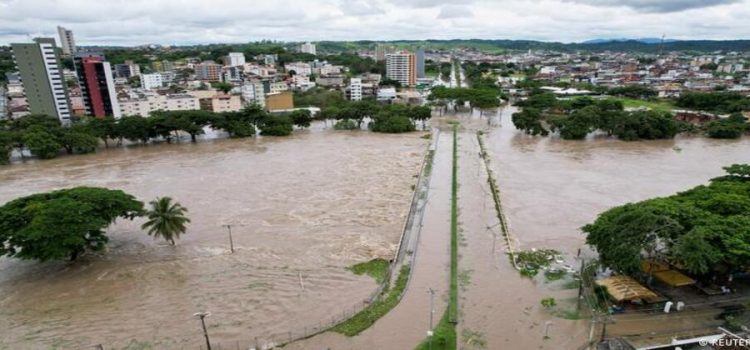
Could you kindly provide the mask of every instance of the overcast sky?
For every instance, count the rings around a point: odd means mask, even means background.
[[[470,0],[230,0],[0,0],[0,44],[28,41],[29,36],[56,36],[56,25],[62,25],[74,31],[76,40],[81,45],[187,44],[229,42],[234,43],[268,39],[281,41],[434,39],[471,38],[496,39],[525,39],[569,42],[600,38],[615,38],[666,37],[677,39],[750,39],[750,0],[498,0],[492,1]]]

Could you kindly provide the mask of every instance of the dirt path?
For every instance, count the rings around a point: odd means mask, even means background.
[[[435,305],[436,323],[447,303],[449,276],[451,155],[452,137],[444,133],[438,140],[434,158],[427,203],[425,209],[422,228],[417,245],[413,273],[405,295],[398,305],[370,328],[357,336],[349,338],[333,332],[327,332],[311,338],[288,345],[286,349],[413,349],[425,338],[429,325],[430,299],[428,289],[433,288],[436,292]]]

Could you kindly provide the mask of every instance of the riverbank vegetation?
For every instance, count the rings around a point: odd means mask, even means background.
[[[695,131],[695,127],[683,122],[677,121],[670,113],[656,109],[646,110],[625,111],[622,99],[594,99],[590,97],[581,97],[563,100],[557,99],[553,93],[540,92],[532,95],[527,99],[516,104],[524,109],[512,115],[513,124],[527,134],[546,136],[552,133],[558,133],[562,139],[577,140],[583,139],[593,132],[599,131],[626,141],[661,139],[669,139],[684,131]],[[749,126],[740,113],[726,120],[720,120],[706,124],[702,130],[708,137],[721,138],[740,137]]]
[[[77,187],[44,193],[35,194],[13,200],[0,207],[0,256],[4,256],[42,261],[64,259],[74,260],[86,250],[101,251],[109,240],[104,231],[110,225],[118,218],[131,220],[143,214],[143,203],[123,191],[91,187]]]
[[[402,133],[416,131],[416,124],[421,122],[423,130],[425,128],[427,120],[431,119],[431,109],[426,106],[413,106],[397,104],[380,104],[371,100],[363,100],[359,101],[345,102],[323,108],[316,118],[320,120],[336,120],[335,129],[340,130],[355,130],[360,129],[365,121],[369,120],[367,126],[371,131],[385,133]]]
[[[447,108],[449,102],[453,103],[455,109],[468,103],[471,110],[475,109],[479,109],[481,114],[484,109],[498,108],[501,104],[503,96],[498,88],[490,88],[486,87],[482,88],[450,88],[442,86],[437,86],[432,89],[428,99],[432,104]]]
[[[363,263],[359,263],[354,265],[349,268],[353,273],[357,275],[361,275],[366,274],[374,279],[379,284],[384,282],[388,275],[389,263],[386,259],[377,258]]]
[[[597,251],[603,264],[619,272],[628,273],[638,272],[642,259],[664,259],[697,277],[724,275],[745,270],[750,264],[750,164],[736,164],[725,168],[728,175],[713,179],[707,184],[664,198],[657,198],[613,208],[599,215],[596,221],[581,228],[587,235],[586,241]]]
[[[386,287],[378,298],[361,311],[356,314],[351,318],[333,327],[332,331],[351,337],[357,335],[371,326],[379,319],[385,315],[398,304],[406,287],[411,269],[408,265],[403,265],[400,270],[398,278],[390,289]]]
[[[204,134],[206,127],[227,132],[231,138],[241,138],[255,136],[258,129],[263,136],[286,136],[291,134],[295,126],[302,128],[309,127],[313,119],[308,110],[298,110],[281,115],[271,115],[255,104],[237,112],[214,113],[200,110],[174,111],[161,111],[153,112],[150,117],[127,116],[117,119],[111,117],[101,118],[87,118],[75,121],[70,126],[63,126],[57,118],[44,115],[29,115],[17,119],[0,121],[0,164],[9,162],[10,152],[14,149],[21,151],[25,149],[38,158],[48,159],[57,157],[63,150],[69,154],[78,154],[94,152],[98,148],[100,140],[108,148],[113,141],[120,146],[124,140],[145,144],[159,139],[168,143],[179,141],[181,133],[188,134],[192,142],[196,142],[198,136]]]

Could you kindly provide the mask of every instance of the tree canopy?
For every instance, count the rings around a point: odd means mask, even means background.
[[[652,199],[617,207],[600,214],[594,222],[581,228],[587,235],[586,241],[597,251],[603,264],[623,273],[633,273],[639,270],[642,258],[662,259],[683,267],[687,271],[697,276],[726,274],[745,269],[750,266],[750,164],[736,164],[725,168],[728,175],[714,179],[707,185],[702,185],[669,197]]]
[[[32,195],[13,200],[0,207],[0,255],[25,259],[33,259],[42,261],[69,258],[73,260],[86,250],[102,250],[109,239],[103,231],[118,218],[132,219],[142,214],[143,203],[123,191],[91,187],[77,187]]]

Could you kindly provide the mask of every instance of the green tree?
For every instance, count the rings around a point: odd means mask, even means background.
[[[107,116],[103,118],[88,118],[83,121],[88,127],[92,134],[102,140],[105,145],[105,148],[108,148],[109,144],[109,140],[112,140],[120,138],[117,132],[117,121],[111,116]]]
[[[293,123],[291,119],[287,116],[282,115],[276,116],[266,115],[258,124],[258,126],[261,131],[261,135],[268,136],[286,136],[290,135],[293,131]]]
[[[542,122],[543,118],[542,113],[539,109],[531,107],[525,107],[519,112],[514,113],[512,116],[512,121],[515,127],[520,130],[523,130],[526,134],[536,136],[536,135],[547,136],[550,132],[543,126]]]
[[[313,120],[310,110],[304,109],[300,109],[292,112],[288,115],[294,124],[301,128],[305,128],[310,126]]]
[[[129,219],[141,215],[143,204],[130,195],[118,190],[90,187],[77,187],[68,189],[36,194],[13,200],[0,207],[0,255],[25,259],[34,259],[43,261],[69,258],[73,260],[88,249],[102,250],[109,240],[103,231],[119,217]]]
[[[124,116],[118,121],[116,131],[118,136],[134,142],[139,141],[145,144],[152,138],[157,135],[151,126],[149,120],[140,116]]]
[[[223,82],[218,82],[216,83],[212,83],[213,87],[221,91],[226,94],[227,93],[228,93],[233,89],[233,85],[229,83]]]
[[[641,259],[663,259],[684,267],[686,271],[698,276],[724,275],[743,270],[750,264],[750,183],[749,179],[750,165],[736,164],[726,168],[729,175],[711,180],[710,185],[703,185],[669,197],[628,204],[611,209],[599,215],[595,222],[581,228],[587,235],[587,241],[599,254],[603,264],[621,272],[630,273],[639,271]]]
[[[23,134],[23,142],[32,154],[42,159],[51,159],[57,157],[62,147],[56,136],[46,130],[38,125],[27,129]]]
[[[84,125],[76,123],[66,128],[62,128],[61,133],[60,142],[68,154],[79,153],[88,153],[95,152],[98,145],[98,139],[90,129]]]
[[[180,235],[185,233],[187,229],[186,225],[190,223],[190,219],[186,216],[187,209],[177,202],[172,202],[172,198],[168,197],[161,197],[150,202],[151,209],[147,210],[145,214],[149,220],[142,225],[142,229],[148,230],[148,234],[156,238],[160,237],[168,241],[171,245],[175,245],[175,239],[179,239]]]

